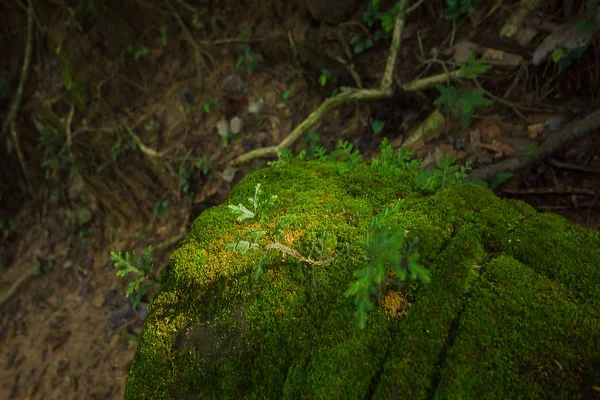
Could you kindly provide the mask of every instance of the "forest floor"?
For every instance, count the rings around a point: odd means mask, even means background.
[[[279,144],[328,98],[345,93],[343,87],[379,88],[388,63],[396,14],[393,1],[165,1],[125,1],[110,9],[102,1],[56,3],[43,0],[1,7],[6,29],[0,47],[9,57],[0,64],[0,105],[4,116],[1,152],[10,154],[1,161],[0,214],[0,399],[121,399],[152,290],[134,310],[125,294],[131,277],[118,278],[110,252],[143,252],[151,245],[158,274],[195,217],[204,209],[225,202],[230,191],[248,172],[267,166],[274,153],[242,161],[238,158],[254,150]],[[422,1],[407,14],[392,72],[393,93],[378,100],[347,101],[324,112],[287,147],[295,154],[305,149],[311,155],[319,145],[330,151],[345,140],[369,160],[386,137],[395,149],[408,148],[429,168],[449,155],[460,164],[468,163],[499,196],[526,201],[540,211],[556,213],[591,229],[600,229],[600,134],[581,135],[537,159],[546,142],[558,132],[571,132],[600,105],[600,51],[597,37],[576,32],[572,21],[589,23],[596,15],[581,1],[544,1],[523,20],[513,20],[520,10],[518,1],[496,0],[464,11],[450,8],[451,1]],[[23,80],[21,73],[28,46],[31,58]],[[501,162],[525,159],[536,161],[526,166]],[[423,83],[430,76],[443,76],[432,84]],[[586,51],[576,55],[572,42]],[[555,34],[543,31],[553,23]],[[17,102],[17,114],[8,112]]]

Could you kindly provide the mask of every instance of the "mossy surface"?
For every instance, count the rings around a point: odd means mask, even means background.
[[[186,239],[173,254],[161,278],[161,289],[151,305],[127,383],[126,399],[229,399],[298,399],[541,398],[588,398],[600,394],[596,389],[600,384],[600,239],[598,232],[582,229],[555,215],[539,214],[523,203],[499,200],[490,190],[471,185],[458,185],[427,196],[415,188],[413,176],[407,172],[393,179],[380,176],[364,163],[340,176],[340,162],[309,162],[288,164],[251,173],[230,193],[229,204],[245,204],[259,182],[266,196],[278,195],[263,224],[271,228],[277,219],[291,214],[297,218],[285,228],[283,244],[311,260],[334,259],[329,263],[312,266],[272,249],[252,249],[246,253],[227,251],[225,246],[259,225],[256,220],[238,221],[226,204],[206,210],[198,217]],[[417,239],[421,263],[431,272],[431,283],[386,287],[363,329],[358,328],[353,299],[344,297],[355,271],[364,265],[366,253],[358,244],[371,218],[397,203],[400,211],[389,220],[403,229],[409,239]],[[271,256],[262,278],[254,280],[252,268],[267,251]]]

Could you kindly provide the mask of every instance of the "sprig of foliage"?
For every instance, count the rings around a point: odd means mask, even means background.
[[[258,54],[252,54],[250,45],[244,44],[242,47],[243,55],[239,57],[236,63],[236,68],[242,67],[246,69],[250,75],[253,73],[256,67],[256,64],[260,61],[262,61],[262,57]]]
[[[401,148],[395,154],[388,139],[385,137],[380,145],[381,151],[379,156],[372,159],[371,165],[378,173],[395,178],[401,170],[413,171],[417,171],[421,165],[420,161],[414,158],[414,151]]]
[[[471,181],[472,184],[483,186],[488,188],[494,190],[513,176],[513,174],[511,173],[506,172],[502,172],[491,178],[489,182],[481,179]]]
[[[446,0],[447,8],[448,9],[444,10],[443,17],[448,20],[452,20],[456,19],[462,15],[468,13],[471,8],[479,4],[482,0]]]
[[[291,215],[276,220],[274,228],[270,230],[265,223],[268,212],[274,204],[277,196],[272,196],[266,199],[261,198],[261,185],[257,183],[253,196],[249,198],[250,208],[242,204],[227,206],[235,213],[236,217],[239,222],[256,218],[260,221],[261,229],[252,228],[246,234],[247,240],[238,236],[235,242],[226,245],[226,250],[239,251],[243,254],[247,253],[252,249],[275,250],[311,265],[313,269],[313,285],[314,283],[314,266],[322,264],[330,261],[316,261],[305,257],[293,249],[283,244],[284,238],[283,230],[292,222],[295,220],[295,216]],[[271,259],[268,254],[264,254],[259,261],[253,268],[253,275],[256,280],[261,276],[266,266],[270,263]]]
[[[415,175],[415,182],[418,187],[423,190],[432,192],[441,190],[447,187],[462,183],[467,176],[467,172],[472,169],[470,166],[470,162],[468,162],[463,166],[455,165],[456,159],[446,155],[444,159],[440,162],[436,163],[436,168],[430,173],[423,171]]]
[[[228,208],[232,209],[238,221],[243,221],[247,219],[252,219],[258,215],[261,223],[263,223],[266,218],[266,214],[273,206],[278,196],[273,195],[266,199],[261,199],[263,191],[261,189],[261,184],[257,183],[255,187],[253,196],[247,199],[251,206],[252,211],[242,204],[236,205],[229,204]]]
[[[368,262],[352,275],[357,279],[351,283],[345,293],[346,297],[353,296],[357,309],[356,314],[360,328],[364,328],[367,320],[367,315],[373,306],[372,296],[377,294],[377,298],[381,298],[384,280],[392,270],[397,281],[418,280],[427,283],[431,280],[429,271],[419,264],[419,255],[415,248],[414,243],[409,244],[405,234],[398,226],[389,224],[389,218],[398,211],[398,203],[395,207],[386,209],[383,213],[373,218],[360,243],[368,253]]]
[[[166,200],[156,202],[153,211],[153,216],[155,217],[159,217],[164,220],[165,213],[168,206],[168,199],[164,199]]]
[[[344,166],[340,167],[338,171],[339,174],[344,174],[355,168],[359,164],[362,159],[362,155],[361,155],[359,150],[353,150],[353,145],[347,141],[343,141],[339,140],[336,150],[332,151],[331,158],[346,162]]]
[[[117,276],[123,277],[128,274],[132,274],[138,277],[135,281],[130,284],[125,296],[130,297],[135,293],[135,295],[132,306],[135,309],[148,289],[159,285],[159,281],[153,272],[152,248],[150,245],[144,253],[143,258],[138,257],[135,251],[125,253],[125,257],[123,257],[121,252],[111,252],[111,258],[114,262],[114,266],[121,269],[117,272]],[[151,283],[144,285],[141,284],[145,280],[150,280]]]
[[[337,82],[337,79],[329,70],[325,69],[321,69],[321,73],[319,77],[319,82],[323,87],[327,85],[330,82],[334,84],[334,86]]]
[[[466,63],[461,64],[461,69],[463,77],[470,79],[475,79],[480,76],[484,74],[493,67],[486,63],[485,56],[477,60],[472,54],[468,59]]]
[[[463,166],[455,165],[456,159],[446,156],[442,161],[437,163],[435,168],[430,172],[421,169],[421,161],[414,158],[414,152],[401,148],[395,154],[389,141],[385,137],[381,144],[381,152],[379,156],[372,159],[371,166],[380,174],[389,177],[397,177],[401,171],[408,171],[414,173],[416,186],[422,190],[427,191],[434,191],[441,190],[449,186],[461,183],[467,176],[467,172],[471,169],[469,161]]]
[[[467,90],[460,90],[453,86],[445,87],[441,85],[436,85],[437,90],[442,94],[432,103],[435,105],[446,105],[450,107],[458,107],[461,119],[461,123],[463,127],[467,127],[471,116],[476,109],[484,106],[491,105],[492,101],[484,97],[484,91],[480,90],[475,90],[471,91]]]

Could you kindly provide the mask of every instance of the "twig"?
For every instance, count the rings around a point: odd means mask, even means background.
[[[8,115],[6,118],[2,131],[2,135],[5,135],[10,127],[11,131],[11,136],[14,143],[20,165],[32,197],[34,197],[34,192],[27,170],[24,158],[19,144],[15,121],[22,98],[24,85],[27,77],[30,61],[33,38],[32,30],[33,22],[33,0],[29,0],[28,15],[27,40],[24,58],[19,85]]]
[[[400,0],[399,11],[397,15],[388,58],[385,71],[378,89],[368,89],[342,88],[342,92],[336,96],[328,98],[285,138],[279,145],[257,149],[244,154],[231,161],[231,165],[238,165],[259,158],[271,156],[279,156],[280,152],[289,147],[308,130],[321,121],[326,112],[340,105],[350,101],[370,101],[390,98],[393,94],[392,84],[393,80],[393,72],[401,42],[402,31],[404,27],[405,15],[404,10],[407,4],[407,0]]]
[[[586,117],[582,119],[571,122],[552,134],[538,147],[538,151],[535,157],[524,156],[522,155],[509,158],[495,164],[474,170],[467,179],[468,181],[477,180],[488,180],[502,172],[516,172],[549,156],[567,144],[593,132],[600,127],[600,109],[597,109]]]
[[[200,52],[200,48],[196,42],[185,24],[182,20],[177,12],[173,6],[170,0],[167,0],[167,4],[187,37],[194,50],[197,71],[196,72],[197,78],[201,86],[203,85],[203,80],[201,72],[201,63],[204,67],[207,71],[209,70],[207,66],[201,56]],[[210,54],[203,52],[210,57],[214,65],[214,60]],[[180,2],[184,4],[186,3]]]
[[[30,278],[35,276],[39,274],[40,270],[39,266],[33,266],[30,270],[26,272],[17,279],[0,299],[0,306],[1,306],[14,295],[20,286]]]

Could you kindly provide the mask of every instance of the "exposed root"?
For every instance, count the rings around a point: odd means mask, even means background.
[[[596,110],[584,118],[572,122],[548,136],[538,147],[538,151],[535,157],[530,157],[526,155],[515,156],[485,167],[473,170],[469,175],[468,180],[488,180],[502,172],[515,172],[546,158],[564,146],[578,139],[595,131],[600,128],[600,108]]]
[[[33,2],[29,0],[28,14],[27,37],[27,41],[21,75],[19,85],[15,97],[5,121],[2,131],[2,136],[4,136],[10,128],[12,141],[15,147],[16,153],[29,190],[32,197],[35,197],[35,193],[27,170],[25,160],[20,146],[16,129],[16,119],[22,98],[24,85],[27,77],[30,62],[33,39],[33,34],[32,30],[34,10],[33,9]]]

